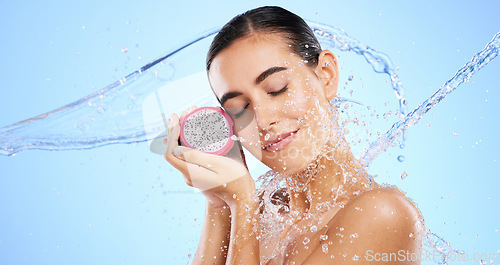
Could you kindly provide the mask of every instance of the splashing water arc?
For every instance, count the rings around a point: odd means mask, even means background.
[[[182,51],[191,46],[208,44],[210,37],[217,33],[219,28],[208,31],[164,56],[144,66],[123,78],[104,88],[99,90],[88,96],[49,112],[0,128],[0,154],[10,156],[25,150],[78,150],[94,148],[110,144],[143,142],[148,140],[148,134],[157,135],[164,129],[164,121],[148,121],[142,116],[140,106],[148,94],[156,93],[159,87],[186,74],[175,68],[174,58],[182,55]],[[312,22],[308,22],[324,48],[331,48],[351,52],[363,56],[376,73],[386,73],[390,78],[392,87],[399,102],[400,121],[396,122],[389,130],[360,154],[361,162],[367,166],[379,154],[404,135],[405,130],[413,125],[428,111],[462,83],[468,81],[472,75],[496,57],[499,51],[499,33],[488,43],[485,49],[475,55],[472,60],[461,69],[436,92],[407,115],[407,107],[403,88],[390,59],[386,55],[371,48],[350,37],[341,29]],[[180,101],[165,108],[172,112],[189,104],[203,105],[209,103],[216,104],[206,88],[205,93],[186,102]],[[143,127],[150,128],[148,133]]]
[[[219,29],[209,31],[162,57],[144,66],[123,78],[104,88],[84,98],[44,114],[0,128],[0,155],[12,155],[25,150],[78,150],[94,148],[106,145],[120,143],[136,143],[148,140],[153,136],[159,135],[164,128],[164,120],[152,119],[143,116],[141,106],[150,94],[154,93],[158,94],[158,90],[165,85],[192,73],[182,72],[181,62],[176,61],[188,47],[205,45],[207,48],[212,36],[217,33]],[[314,32],[324,48],[336,49],[342,51],[353,52],[364,57],[376,73],[385,73],[390,76],[392,85],[400,104],[400,111],[403,117],[406,112],[406,108],[403,89],[391,61],[385,54],[378,52],[347,35],[343,30],[325,25],[309,22]],[[179,100],[164,107],[162,115],[168,111],[173,112],[188,105],[201,105],[209,103],[217,105],[208,89],[204,89],[201,94],[186,101]]]

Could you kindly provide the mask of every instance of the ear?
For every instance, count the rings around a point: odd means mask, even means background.
[[[320,54],[318,60],[318,64],[315,70],[316,73],[320,79],[324,88],[325,95],[328,101],[334,100],[337,92],[338,82],[339,77],[338,72],[337,60],[335,56],[331,51],[327,50],[323,50]]]

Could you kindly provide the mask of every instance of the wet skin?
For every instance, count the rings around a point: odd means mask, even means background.
[[[320,54],[318,65],[314,67],[307,66],[300,56],[294,55],[280,34],[265,35],[256,34],[236,41],[216,56],[208,73],[212,89],[235,122],[235,133],[244,139],[242,145],[265,164],[276,171],[293,175],[307,187],[307,192],[292,188],[288,189],[290,212],[297,211],[302,218],[296,218],[292,221],[299,226],[310,227],[308,215],[313,214],[317,230],[300,233],[288,226],[275,241],[263,238],[259,239],[253,231],[260,231],[258,204],[254,196],[255,186],[248,172],[231,161],[186,149],[180,157],[172,155],[172,147],[167,150],[166,159],[183,173],[188,185],[199,188],[197,183],[228,183],[203,191],[207,198],[207,209],[203,232],[193,264],[204,264],[208,257],[215,257],[215,264],[259,264],[260,260],[272,253],[272,246],[288,237],[292,239],[285,247],[285,251],[269,260],[267,264],[419,264],[418,260],[398,260],[390,262],[375,258],[377,253],[412,253],[420,258],[422,239],[422,229],[417,208],[398,189],[383,187],[368,180],[362,167],[352,154],[344,139],[331,133],[339,129],[335,119],[335,113],[329,103],[336,95],[338,80],[337,60],[331,51],[324,51]],[[324,169],[315,175],[300,180],[301,173],[325,147],[331,147],[336,160],[318,160]],[[334,203],[340,203],[326,211],[315,210],[320,203],[332,201],[345,179],[356,179],[356,193],[348,193]],[[186,164],[195,165],[196,172],[187,170]],[[210,171],[209,165],[217,165],[218,172]],[[237,172],[237,179],[226,172]],[[291,188],[298,183],[287,183]],[[306,236],[309,244],[303,244]],[[174,115],[174,123],[179,119]]]

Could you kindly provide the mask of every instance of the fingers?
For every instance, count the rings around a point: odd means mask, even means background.
[[[166,143],[164,140],[167,146],[166,150],[165,155],[170,155],[175,147],[179,145],[180,124],[182,120],[183,120],[185,116],[193,111],[197,108],[196,106],[192,106],[192,107],[182,112],[181,117],[179,118],[176,113],[172,113],[167,125],[168,127]]]
[[[197,108],[194,104],[193,106],[182,112],[180,118],[180,122],[182,122],[182,121],[186,115],[187,115],[197,109]]]
[[[167,161],[184,175],[185,182],[190,186],[192,186],[191,178],[189,174],[186,162],[180,158],[173,155],[173,150],[179,145],[180,127],[180,121],[188,114],[193,111],[198,107],[193,106],[182,113],[181,118],[178,117],[176,113],[172,113],[167,125],[168,126],[167,133],[167,139],[163,140],[166,145],[166,150],[164,156]]]
[[[173,152],[174,155],[185,162],[191,164],[196,165],[207,170],[214,171],[215,166],[218,164],[218,160],[219,156],[211,154],[208,154],[198,150],[182,146],[177,146]]]
[[[173,151],[178,145],[178,141],[180,132],[179,119],[175,113],[173,113],[168,121],[168,126],[166,144],[167,148],[164,156],[167,161],[180,171],[184,173],[185,170],[182,166],[183,161],[173,155]]]
[[[236,189],[241,189],[241,184],[245,189],[251,186],[252,180],[247,168],[240,161],[219,155],[205,153],[201,151],[183,146],[176,146],[171,154],[165,156],[166,160],[168,161],[184,175],[185,180],[188,185],[203,191],[219,188],[223,188],[223,192],[236,192]],[[232,185],[229,183],[241,183]]]
[[[173,155],[173,150],[178,146],[178,142],[180,131],[179,119],[175,113],[173,113],[168,121],[168,127],[166,143],[167,148],[164,156],[167,161],[184,175],[185,183],[192,187],[191,179],[188,173],[186,162]]]
[[[235,179],[245,175],[242,173],[237,174],[230,172],[229,168],[235,167],[227,163],[232,160],[225,157],[212,154],[208,154],[195,149],[188,148],[183,146],[178,146],[172,153],[182,161],[181,167],[186,171],[185,175],[189,176],[189,181],[192,187],[194,187],[202,191],[209,190],[218,187],[225,187],[224,184],[228,183]]]
[[[174,167],[181,171],[184,176],[185,181],[189,186],[194,187],[200,190],[207,190],[222,185],[220,178],[217,174],[210,169],[213,166],[203,156],[203,152],[183,146],[177,146],[174,150],[172,154],[165,157]]]
[[[177,115],[173,113],[168,121],[167,141],[166,144],[167,148],[166,149],[165,156],[171,155],[173,150],[177,145],[178,147],[178,142],[180,131],[179,119]]]
[[[182,151],[181,159],[185,161],[188,165],[190,175],[193,168],[195,168],[197,173],[199,169],[207,174],[225,175],[224,176],[226,183],[230,179],[235,179],[245,175],[249,173],[246,167],[241,160],[237,160],[226,157],[213,154],[204,153],[204,152],[197,150],[181,146],[178,146],[174,152],[178,151]]]

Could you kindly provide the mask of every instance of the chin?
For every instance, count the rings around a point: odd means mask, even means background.
[[[294,174],[298,173],[307,169],[309,165],[313,163],[314,159],[313,158],[313,154],[309,154],[305,155],[301,154],[297,157],[282,157],[280,158],[284,161],[278,164],[273,163],[275,160],[270,161],[272,165],[272,166],[267,165],[276,172],[290,174]]]

